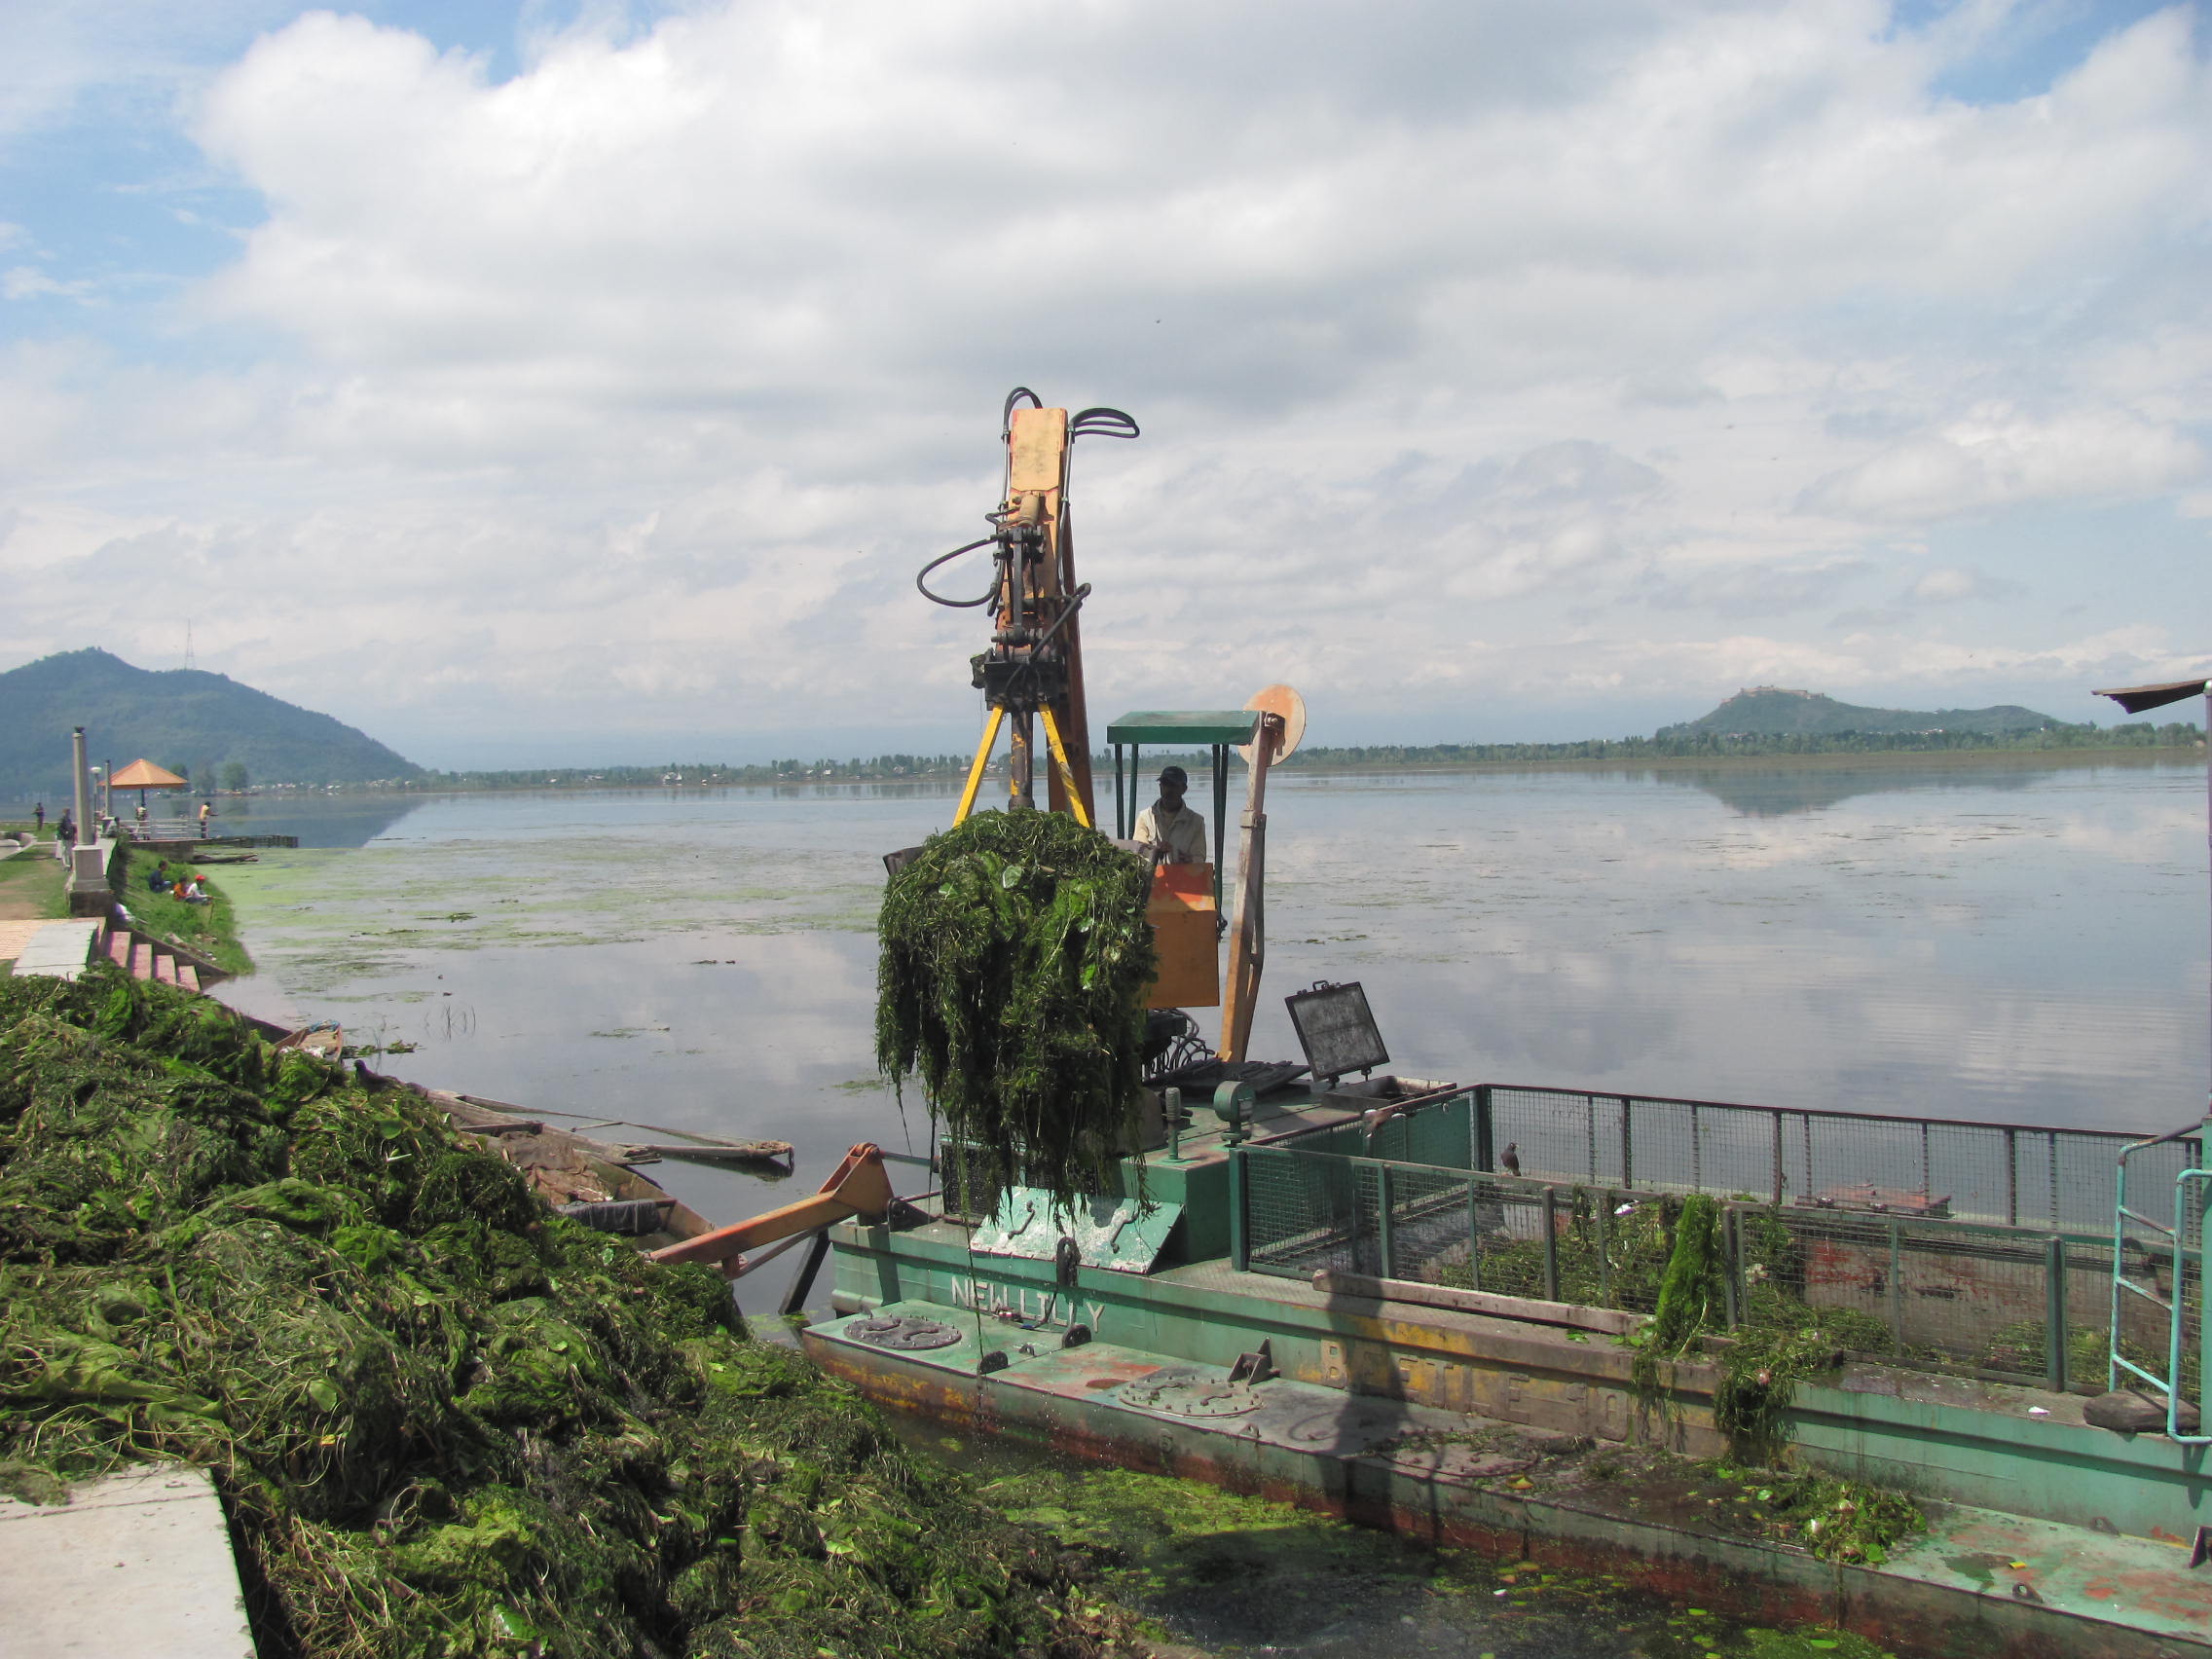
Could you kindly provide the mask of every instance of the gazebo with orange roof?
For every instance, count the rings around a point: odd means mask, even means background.
[[[152,789],[179,789],[188,787],[187,780],[144,758],[140,758],[114,774],[110,780],[110,788],[137,789],[140,794],[140,809],[144,810],[147,792]]]

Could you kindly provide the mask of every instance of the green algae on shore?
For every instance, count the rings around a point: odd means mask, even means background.
[[[827,929],[864,933],[872,929],[878,891],[872,881],[857,878],[852,861],[800,849],[762,849],[748,853],[737,869],[718,861],[710,873],[695,850],[662,843],[625,843],[621,858],[559,845],[456,842],[447,844],[264,851],[256,864],[230,868],[224,875],[265,969],[277,974],[294,994],[318,995],[402,970],[430,956],[504,948],[625,943],[689,933],[771,935]]]
[[[508,1654],[759,1656],[986,1655],[1027,1649],[1076,1659],[1114,1651],[1114,1615],[1088,1604],[1051,1550],[915,1466],[871,1409],[784,1348],[747,1339],[718,1273],[651,1265],[625,1245],[542,1209],[508,1164],[459,1143],[434,1106],[404,1088],[372,1088],[301,1053],[279,1054],[220,1005],[97,968],[80,981],[0,979],[0,1480],[16,1493],[51,1496],[59,1483],[133,1462],[178,1458],[211,1468],[231,1519],[260,1651],[349,1659]]]

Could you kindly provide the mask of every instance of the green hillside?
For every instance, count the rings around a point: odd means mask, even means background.
[[[1908,711],[1868,708],[1842,703],[1824,694],[1767,686],[1742,690],[1700,719],[1661,728],[1656,738],[1681,737],[1702,733],[1758,735],[1895,735],[1942,732],[1996,735],[2050,729],[2062,724],[2052,718],[2019,706],[2005,705],[1975,710]]]
[[[202,788],[215,788],[230,765],[242,765],[252,784],[321,784],[413,779],[421,769],[353,727],[206,671],[145,671],[98,648],[87,648],[46,657],[0,675],[0,797],[62,799],[69,789],[71,728],[86,725],[93,764],[110,761],[120,768],[139,756],[189,775]]]

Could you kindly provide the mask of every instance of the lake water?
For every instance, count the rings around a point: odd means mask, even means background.
[[[1297,1055],[1280,996],[1320,978],[1362,980],[1398,1069],[1418,1075],[2040,1124],[2163,1129],[2199,1115],[2207,1077],[2206,812],[2202,765],[2131,761],[2083,764],[1822,764],[1762,769],[1283,776],[1272,791],[1269,974],[1253,1052]],[[711,1217],[733,1220],[814,1187],[853,1140],[920,1149],[928,1126],[872,1077],[873,917],[882,883],[880,856],[949,823],[951,793],[933,788],[845,788],[226,802],[227,828],[299,833],[303,847],[222,871],[262,969],[219,994],[271,1017],[338,1017],[353,1038],[421,1044],[382,1063],[403,1077],[516,1102],[794,1142],[799,1175],[779,1194],[757,1177],[670,1163],[652,1173]],[[1104,1587],[1210,1651],[1328,1659],[1387,1649],[1419,1659],[1747,1652],[1726,1623],[1552,1574],[1506,1577],[1473,1559],[1285,1516],[1211,1518],[1206,1537],[1130,1560]],[[946,1448],[942,1431],[912,1424],[920,1449],[998,1479],[991,1500],[1098,1526],[1095,1478],[1001,1447]],[[790,1257],[739,1286],[751,1311],[774,1307]],[[1822,1659],[1837,1642],[1761,1639],[1758,1653]],[[1232,1501],[1158,1484],[1164,1506]]]
[[[1760,769],[1281,776],[1271,789],[1270,956],[1253,1054],[1298,1057],[1281,996],[1321,978],[1363,981],[1395,1067],[1412,1075],[2034,1124],[2162,1130],[2200,1115],[2207,1078],[2206,812],[2202,764],[2131,760],[2080,764],[1819,764]],[[949,823],[951,793],[931,786],[227,801],[224,829],[299,833],[303,846],[222,871],[261,971],[221,989],[227,1001],[271,1017],[337,1017],[350,1038],[421,1045],[383,1063],[397,1076],[510,1101],[794,1143],[804,1191],[857,1139],[926,1150],[928,1124],[872,1077],[873,916],[883,879],[879,856]],[[664,1163],[655,1176],[718,1221],[787,1200],[758,1177]],[[781,1286],[747,1280],[748,1306],[766,1306]]]

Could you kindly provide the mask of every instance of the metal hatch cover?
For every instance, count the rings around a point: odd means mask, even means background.
[[[1073,1239],[1083,1265],[1102,1270],[1142,1274],[1150,1272],[1182,1213],[1181,1204],[1163,1201],[1141,1207],[1135,1199],[1097,1197],[1075,1199],[1055,1213],[1052,1197],[1042,1190],[1018,1186],[1004,1190],[992,1214],[974,1234],[972,1247],[976,1253],[1052,1262],[1062,1236]]]
[[[920,1351],[954,1346],[962,1340],[962,1333],[953,1326],[919,1315],[879,1315],[856,1319],[845,1326],[843,1335],[855,1341],[896,1351]]]
[[[1136,1408],[1183,1418],[1203,1419],[1238,1417],[1255,1411],[1262,1402],[1248,1382],[1224,1379],[1201,1367],[1179,1365],[1161,1368],[1146,1377],[1124,1382],[1114,1391],[1123,1402]]]

